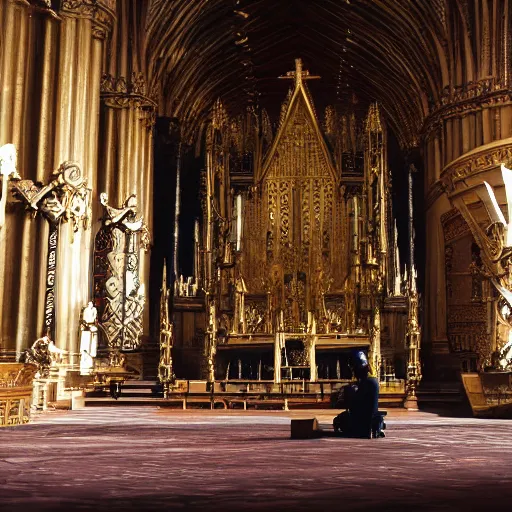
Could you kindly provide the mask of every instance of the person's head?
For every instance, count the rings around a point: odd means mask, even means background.
[[[370,369],[368,365],[362,365],[364,366],[359,366],[354,368],[354,374],[357,379],[363,379],[367,378],[370,372]]]
[[[367,378],[370,372],[370,368],[369,365],[368,360],[365,353],[361,350],[357,350],[352,353],[352,365],[354,374],[357,379],[362,379]]]

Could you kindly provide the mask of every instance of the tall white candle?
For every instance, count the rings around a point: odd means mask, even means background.
[[[239,193],[236,198],[236,211],[237,215],[236,222],[236,250],[239,251],[241,250],[242,227],[242,197]]]

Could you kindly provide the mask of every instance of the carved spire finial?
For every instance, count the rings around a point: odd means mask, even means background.
[[[298,58],[295,61],[295,71],[289,71],[284,75],[277,78],[284,79],[294,79],[296,88],[301,85],[303,80],[316,79],[322,78],[320,76],[316,76],[310,75],[309,71],[303,69],[302,59]]]

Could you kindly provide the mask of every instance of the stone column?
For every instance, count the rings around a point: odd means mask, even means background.
[[[424,362],[429,365],[428,358],[436,369],[436,374],[431,374],[426,370],[426,380],[439,378],[442,372],[440,366],[453,366],[450,362],[448,339],[446,286],[444,244],[444,236],[441,217],[453,208],[445,192],[447,184],[447,171],[454,177],[454,171],[464,174],[464,179],[471,181],[473,176],[490,163],[497,163],[501,157],[504,163],[510,157],[507,138],[512,135],[512,118],[509,105],[511,96],[506,84],[498,79],[485,79],[471,86],[462,86],[459,91],[448,91],[442,105],[427,118],[425,125],[427,134],[424,140],[426,195],[426,282],[424,326]],[[496,119],[499,119],[500,129],[496,129]]]
[[[29,143],[38,146],[38,133],[29,132],[23,120],[25,115],[30,115],[36,124],[45,119],[44,100],[39,107],[29,107],[25,100],[28,91],[42,99],[53,84],[51,78],[47,76],[52,67],[50,52],[59,25],[52,11],[33,13],[33,6],[27,1],[1,0],[0,5],[0,53],[0,146],[14,142],[18,152],[18,169],[28,178],[44,179],[44,165],[29,165],[30,158]],[[8,202],[5,225],[0,233],[0,348],[12,355],[28,345],[29,340],[35,340],[40,324],[37,317],[38,293],[33,287],[28,288],[28,283],[38,282],[45,260],[44,253],[37,259],[36,255],[45,246],[38,234],[38,228],[45,224],[40,219],[33,223],[20,211],[16,211]],[[38,29],[44,41],[41,45],[42,57],[39,62],[35,62],[31,39]],[[37,86],[30,86],[29,82],[37,73],[41,77]],[[25,318],[24,326],[18,324],[18,318]],[[9,194],[7,190],[3,190],[3,194]]]
[[[135,0],[124,0],[116,3],[117,23],[111,39],[110,54],[104,65],[101,81],[101,137],[99,145],[99,164],[97,186],[98,193],[107,192],[111,204],[122,204],[125,199],[132,194],[136,194],[139,207],[151,234],[153,230],[153,127],[155,120],[156,104],[147,88],[145,25],[149,2],[139,2]],[[145,287],[146,298],[149,294],[149,273],[150,253],[144,253],[140,259],[140,278]],[[148,335],[150,307],[146,306],[144,312],[144,333]]]
[[[55,168],[65,159],[79,162],[92,190],[92,204],[96,205],[99,192],[97,186],[97,143],[99,136],[99,94],[104,40],[115,18],[114,9],[116,0],[106,0],[94,2],[83,0],[64,0],[59,14],[61,18],[59,44],[53,53],[59,57],[57,62],[59,78],[56,95],[55,131],[53,135],[55,147],[53,159]],[[77,337],[81,309],[91,298],[91,279],[93,240],[94,233],[90,226],[86,231],[79,232],[71,243],[71,226],[67,223],[61,227],[57,275],[56,326],[56,344],[72,352],[78,352]],[[95,207],[91,215],[96,218],[99,212]]]
[[[88,177],[89,187],[95,188],[100,74],[104,39],[114,20],[113,0],[63,0],[58,14],[38,0],[0,0],[0,39],[9,44],[2,44],[0,58],[0,146],[11,141],[18,149],[18,171],[23,178],[47,183],[53,171],[65,160],[76,160]],[[0,236],[0,346],[19,353],[39,336],[44,312],[44,293],[47,223],[41,219],[31,220],[22,207],[11,202],[7,207],[6,225]],[[91,229],[86,230],[71,240],[71,228],[67,225],[61,229],[57,293],[57,328],[55,342],[59,348],[76,351],[80,309],[90,296]]]

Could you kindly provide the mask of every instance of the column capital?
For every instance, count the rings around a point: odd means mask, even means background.
[[[150,128],[155,124],[156,116],[156,109],[157,105],[152,94],[148,94],[146,81],[142,73],[137,73],[133,72],[129,78],[121,76],[114,76],[110,74],[103,74],[100,85],[101,97],[105,105],[114,108],[134,108],[139,109],[145,112],[144,120]]]
[[[438,101],[430,103],[430,112],[424,121],[423,127],[421,131],[424,138],[437,129],[446,119],[462,118],[472,113],[478,112],[485,108],[492,108],[512,102],[512,95],[505,76],[499,76],[483,79],[475,82],[471,82],[457,87],[449,86],[445,87]]]
[[[93,23],[93,34],[95,38],[104,39],[112,29],[116,17],[115,13],[116,5],[116,0],[63,0],[60,12],[65,16],[90,18]]]
[[[465,180],[482,171],[500,167],[502,163],[508,166],[512,165],[512,138],[508,138],[492,142],[478,147],[462,155],[447,165],[443,170],[441,176],[441,181],[446,190],[450,192],[454,191],[461,184],[465,187]]]

